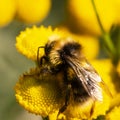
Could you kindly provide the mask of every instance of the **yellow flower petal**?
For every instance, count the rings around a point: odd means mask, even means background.
[[[112,107],[116,106],[120,104],[120,80],[119,82],[120,78],[119,76],[116,76],[116,74],[114,70],[114,67],[109,59],[103,59],[105,60],[91,61],[91,62],[95,68],[102,78],[104,82],[105,82],[108,87],[109,91],[111,92],[112,96],[110,100],[110,108],[114,108]],[[104,92],[105,90],[107,94],[108,92],[108,90],[107,92],[105,88],[104,87]]]
[[[114,83],[112,79],[112,74],[113,66],[110,60],[111,59],[103,59],[101,60],[95,60],[91,61],[91,63],[99,74],[103,80],[109,88],[111,93],[113,94],[111,95],[115,95],[117,93],[115,84]]]
[[[58,39],[65,36],[65,32],[64,34],[61,30],[60,32],[58,29],[51,30],[53,29],[50,27],[46,28],[42,26],[40,27],[35,27],[35,26],[31,28],[27,28],[24,32],[23,30],[19,36],[17,36],[16,41],[16,47],[19,52],[28,57],[28,58],[36,61],[37,57],[37,53],[38,47],[42,46],[46,46],[44,45],[47,43],[49,39]],[[40,50],[40,55],[42,56],[44,53],[44,51],[42,47]]]
[[[57,119],[58,111],[55,112],[49,115],[49,120],[69,120],[65,118],[67,117],[65,115],[61,113],[58,117]]]
[[[115,95],[111,101],[111,105],[110,106],[111,109],[115,107],[116,106],[120,106],[120,93],[119,93]]]
[[[57,79],[56,76],[49,75],[47,74],[38,76],[39,72],[38,69],[33,69],[28,73],[27,73],[20,77],[19,81],[16,85],[15,88],[16,94],[16,98],[19,103],[20,104],[27,110],[30,112],[35,113],[33,114],[38,114],[44,117],[49,115],[49,114],[53,113],[60,108],[61,104],[61,100],[62,96],[61,89],[59,85],[56,80]]]
[[[101,102],[96,102],[95,104],[94,111],[92,117],[92,118],[96,119],[98,116],[102,115],[106,115],[106,113],[109,109],[110,107],[111,97],[106,93],[107,92],[103,90],[103,101]]]
[[[118,107],[116,107],[109,112],[106,116],[106,120],[120,120],[120,106]]]

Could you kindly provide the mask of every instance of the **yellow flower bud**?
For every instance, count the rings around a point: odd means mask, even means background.
[[[17,17],[21,20],[26,23],[36,23],[41,22],[44,18],[45,20],[45,18],[48,14],[50,10],[51,6],[51,0],[36,0],[38,1],[30,0],[17,0]]]
[[[9,24],[13,19],[15,15],[16,11],[16,5],[15,0],[1,0],[0,3],[0,27],[3,27]]]

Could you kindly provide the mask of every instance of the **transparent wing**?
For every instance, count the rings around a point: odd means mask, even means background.
[[[101,81],[102,81],[100,77],[96,72],[92,66],[86,61],[87,62],[83,61],[83,64],[81,60],[81,63],[78,59],[69,57],[67,55],[66,60],[67,62],[71,67],[75,73],[78,81],[79,80],[80,80],[82,84],[89,96],[96,100],[102,101],[103,100],[102,91],[100,85],[99,85]]]

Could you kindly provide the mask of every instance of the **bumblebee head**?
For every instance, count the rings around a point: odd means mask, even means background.
[[[45,53],[48,58],[50,63],[54,66],[57,66],[62,64],[62,65],[66,63],[66,61],[65,57],[68,56],[72,58],[73,57],[79,58],[78,57],[80,56],[81,46],[80,44],[74,41],[72,40],[74,39],[68,38],[64,39],[62,39],[51,41],[48,42],[45,47]]]

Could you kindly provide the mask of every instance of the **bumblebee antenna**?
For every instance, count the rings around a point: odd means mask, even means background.
[[[42,58],[45,56],[41,57],[41,60],[39,56],[40,50],[42,48],[46,48],[43,46],[39,46],[37,52],[37,63],[39,67],[42,63]]]

